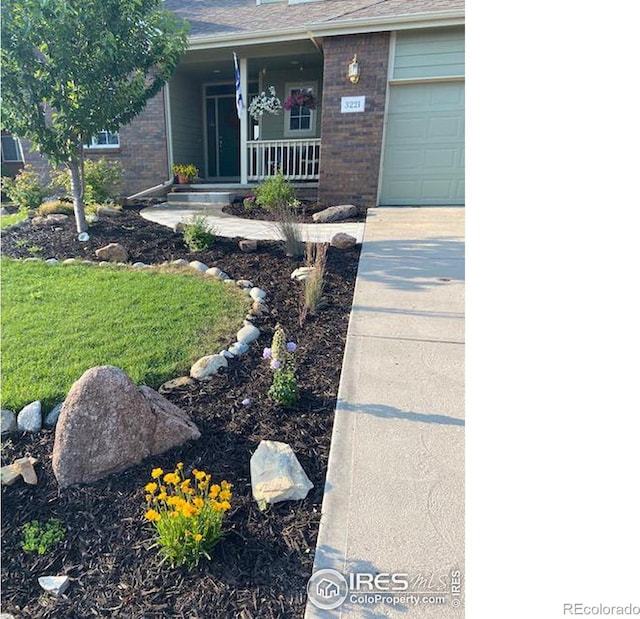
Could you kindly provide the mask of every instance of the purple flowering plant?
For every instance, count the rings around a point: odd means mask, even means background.
[[[285,101],[283,105],[284,109],[290,110],[295,106],[303,106],[312,110],[316,108],[316,101],[311,89],[297,89],[291,93],[291,94]]]

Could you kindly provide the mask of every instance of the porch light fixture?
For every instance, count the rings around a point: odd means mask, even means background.
[[[354,84],[358,84],[360,77],[360,70],[359,65],[357,59],[357,54],[355,54],[351,62],[348,66],[348,79]]]

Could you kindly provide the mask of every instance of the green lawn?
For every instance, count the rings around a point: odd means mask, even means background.
[[[204,354],[216,353],[233,341],[247,308],[247,298],[235,287],[195,273],[172,272],[86,265],[47,265],[42,262],[15,261],[3,258],[1,262],[2,288],[2,407],[17,410],[33,400],[40,399],[47,408],[62,400],[72,384],[90,367],[109,364],[122,368],[136,384],[146,384],[154,388],[168,379],[187,373],[192,362]]]

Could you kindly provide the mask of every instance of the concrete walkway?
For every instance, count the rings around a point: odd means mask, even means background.
[[[214,204],[193,204],[180,206],[164,203],[145,208],[141,212],[141,216],[148,220],[173,228],[177,223],[184,222],[194,215],[202,215],[206,217],[207,223],[215,229],[217,235],[232,238],[236,237],[248,239],[265,240],[278,240],[282,238],[274,223],[240,218],[222,212],[222,206]],[[344,232],[356,238],[357,242],[361,244],[364,234],[365,223],[343,223],[338,222],[329,224],[300,224],[301,230],[301,240],[308,242],[329,242],[335,233]]]
[[[333,433],[314,571],[331,568],[343,574],[406,574],[407,588],[382,595],[405,596],[401,601],[376,599],[364,604],[365,584],[354,598],[354,588],[336,610],[319,610],[308,601],[306,619],[321,617],[427,617],[452,619],[464,616],[464,208],[446,208],[379,208],[369,209],[347,339]],[[409,595],[425,596],[423,602],[416,605]],[[456,581],[461,579],[461,595],[457,594]],[[435,597],[445,597],[444,603],[436,603]]]

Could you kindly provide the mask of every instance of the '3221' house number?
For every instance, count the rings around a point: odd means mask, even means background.
[[[365,112],[365,96],[349,96],[341,98],[341,113],[350,113]]]

